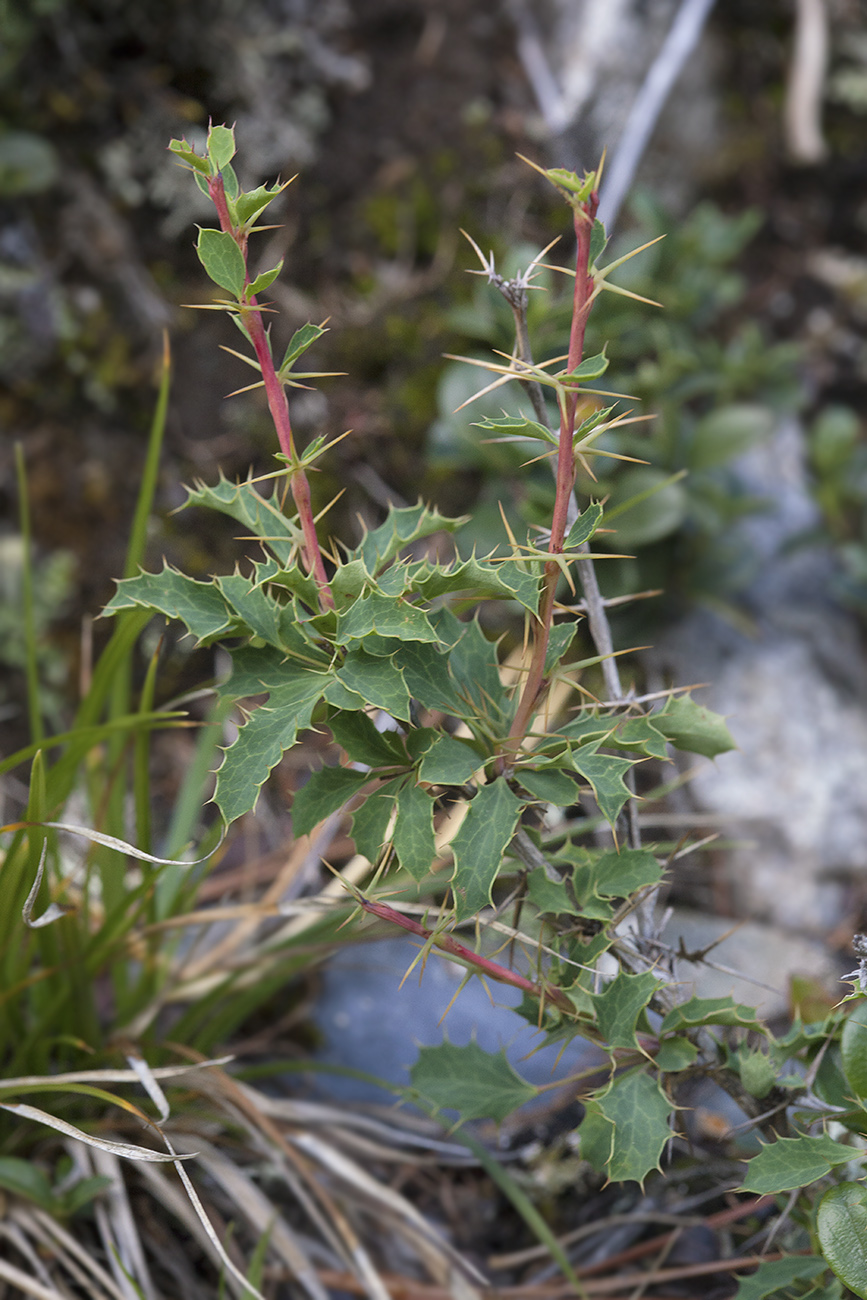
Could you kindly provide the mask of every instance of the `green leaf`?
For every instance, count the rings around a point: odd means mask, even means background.
[[[661,1043],[655,1057],[656,1064],[659,1070],[665,1073],[676,1073],[692,1065],[698,1056],[698,1049],[688,1038],[674,1037],[665,1040]]]
[[[256,709],[239,732],[236,740],[225,752],[225,757],[217,775],[217,786],[214,799],[228,823],[255,807],[259,789],[284,752],[292,747],[299,731],[310,725],[313,710],[329,680],[325,674],[303,670],[285,663],[281,654],[271,648],[257,649],[246,647],[233,653],[233,672],[229,682],[220,688],[220,697],[235,699],[266,692],[270,695],[268,703]]]
[[[594,895],[601,898],[625,898],[650,885],[658,884],[664,872],[651,851],[646,849],[622,849],[618,851],[609,851],[576,865],[573,875],[573,883],[577,896],[582,902]]]
[[[558,436],[545,425],[523,416],[506,416],[498,418],[485,417],[481,420],[472,422],[474,427],[510,434],[519,437],[519,430],[529,430],[527,436],[545,441],[557,446],[559,442]]]
[[[236,173],[230,163],[227,163],[219,169],[224,183],[224,188],[229,204],[230,212],[232,212],[234,205],[234,200],[236,200],[240,192],[240,186]],[[233,220],[236,220],[236,211]]]
[[[867,1098],[867,998],[855,1004],[843,1027],[840,1044],[843,1069],[853,1095],[863,1104]]]
[[[592,270],[599,258],[603,253],[608,241],[605,228],[602,222],[597,219],[595,219],[591,235],[589,257],[589,267]]]
[[[399,792],[397,800],[397,819],[393,837],[394,847],[401,865],[417,880],[422,880],[429,872],[437,856],[433,828],[433,800],[427,792],[412,782],[407,782]]]
[[[542,866],[532,869],[527,879],[527,896],[538,908],[540,912],[555,915],[580,915],[580,910],[576,905],[564,882],[550,880]]]
[[[160,574],[141,573],[138,577],[118,581],[116,594],[104,608],[103,613],[108,615],[139,606],[181,621],[200,644],[208,644],[222,636],[229,635],[233,628],[233,616],[224,599],[214,582],[198,582],[165,564]]]
[[[485,1052],[474,1041],[460,1048],[447,1040],[440,1045],[421,1048],[418,1060],[410,1071],[412,1086],[437,1107],[457,1110],[463,1121],[486,1118],[500,1122],[514,1111],[537,1095],[537,1089],[521,1078],[510,1065],[503,1049],[494,1054]]]
[[[597,181],[597,172],[589,173],[580,178],[575,172],[562,168],[546,169],[546,174],[553,184],[576,196],[576,200],[580,202],[586,201],[590,198]]]
[[[261,212],[284,187],[277,183],[274,187],[261,186],[252,191],[238,195],[235,202],[235,209],[240,224],[247,224]]]
[[[817,1256],[791,1256],[762,1263],[750,1277],[738,1277],[739,1286],[733,1300],[763,1300],[767,1297],[778,1298],[787,1294],[788,1289],[798,1283],[806,1283],[818,1277],[827,1270],[826,1261]],[[803,1289],[799,1287],[796,1294],[804,1295]]]
[[[844,1182],[828,1190],[819,1203],[816,1222],[819,1241],[825,1258],[835,1274],[855,1295],[867,1300],[867,1190],[862,1183]]]
[[[308,834],[322,821],[340,808],[370,780],[370,774],[343,767],[325,767],[311,775],[307,783],[298,790],[294,797],[292,808],[293,831],[296,836]]]
[[[516,777],[520,784],[534,799],[560,807],[567,807],[575,803],[577,798],[577,788],[575,778],[563,771],[554,767],[538,770],[520,767],[516,772]]]
[[[627,718],[618,724],[609,742],[611,746],[639,752],[647,756],[663,760],[668,757],[665,738],[659,728],[654,725],[652,719],[658,715]]]
[[[463,624],[447,610],[441,610],[430,617],[442,639],[448,641],[457,633],[449,658],[449,668],[460,698],[464,700],[480,718],[487,720],[492,728],[503,731],[515,708],[503,688],[500,677],[496,645],[488,641],[476,620]]]
[[[440,736],[425,753],[420,764],[418,774],[419,780],[432,784],[442,785],[461,786],[473,776],[483,761],[473,748],[465,743],[448,736]]]
[[[578,630],[578,620],[571,619],[567,622],[553,625],[549,635],[549,641],[545,658],[544,673],[546,677],[550,675],[566,654],[575,638]]]
[[[401,766],[407,766],[407,757],[400,738],[394,731],[379,732],[370,716],[359,710],[338,712],[328,722],[335,741],[341,746],[352,761],[364,764],[371,768]]]
[[[825,1176],[836,1166],[850,1162],[861,1153],[824,1135],[814,1137],[804,1135],[792,1138],[783,1138],[764,1145],[758,1155],[747,1161],[747,1173],[741,1189],[761,1195],[776,1193],[804,1187]]]
[[[571,527],[564,544],[564,550],[569,551],[577,550],[592,537],[601,522],[603,514],[603,507],[597,503],[591,503],[584,512],[580,514]]]
[[[353,640],[362,640],[374,632],[384,637],[408,641],[438,643],[438,636],[424,612],[407,602],[374,592],[360,597],[343,613],[337,617],[337,643],[343,645]]]
[[[27,1199],[49,1212],[56,1208],[50,1183],[43,1169],[31,1161],[10,1156],[0,1157],[0,1188]]]
[[[355,843],[356,851],[374,864],[385,842],[390,819],[395,806],[395,800],[400,784],[400,780],[394,780],[383,786],[374,794],[369,795],[352,815],[352,837]]]
[[[230,163],[236,152],[234,129],[221,125],[210,127],[207,138],[207,149],[209,157],[215,169],[219,171]]]
[[[243,254],[230,233],[207,228],[200,228],[196,247],[199,258],[207,274],[215,283],[240,299],[245,290],[246,269]]]
[[[760,1049],[752,1050],[742,1048],[737,1059],[742,1082],[747,1092],[758,1099],[765,1098],[777,1081],[777,1068],[768,1054]]]
[[[281,259],[277,266],[269,270],[260,273],[256,278],[249,286],[247,293],[248,298],[255,296],[265,290],[274,282],[281,272],[285,261]]]
[[[360,545],[350,554],[350,558],[359,558],[363,560],[369,572],[374,573],[384,568],[412,543],[440,531],[453,532],[465,522],[466,518],[451,518],[441,515],[434,509],[419,504],[412,507],[399,508],[391,506],[385,522],[376,529],[366,533]]]
[[[764,1026],[758,1016],[755,1008],[742,1004],[736,1004],[730,996],[719,998],[704,998],[694,997],[669,1011],[664,1018],[660,1029],[661,1033],[705,1026],[740,1026],[764,1031]]]
[[[400,666],[408,689],[412,698],[425,708],[462,718],[467,715],[467,706],[457,693],[455,683],[449,671],[447,658],[434,645],[417,642],[405,642],[395,655],[395,662]]]
[[[541,580],[539,566],[522,561],[478,559],[474,556],[464,562],[448,565],[432,565],[425,563],[415,566],[411,573],[411,585],[426,601],[434,601],[448,594],[456,594],[476,601],[480,599],[515,599],[532,613],[537,611]]]
[[[242,524],[248,533],[265,540],[266,545],[283,564],[288,563],[301,535],[299,526],[283,514],[277,488],[270,500],[261,496],[251,482],[232,483],[221,474],[219,482],[213,487],[198,483],[194,489],[188,489],[187,505],[214,509],[233,518]],[[313,593],[311,608],[318,608],[316,584],[310,579],[306,580]]]
[[[209,165],[206,159],[196,154],[194,150],[185,139],[172,139],[168,147],[169,150],[177,155],[192,168],[207,175],[209,174]]]
[[[659,1167],[659,1161],[666,1143],[671,1138],[670,1117],[673,1108],[658,1082],[639,1068],[619,1076],[603,1093],[599,1094],[588,1104],[586,1116],[579,1129],[582,1155],[608,1174],[610,1181],[634,1180],[642,1184],[649,1171]],[[592,1112],[593,1118],[585,1139],[585,1126]]]
[[[633,764],[631,760],[597,753],[599,741],[584,746],[572,753],[571,760],[575,769],[591,786],[601,813],[612,826],[630,795],[623,779],[624,775]]]
[[[663,710],[650,715],[653,726],[667,738],[676,748],[711,758],[737,748],[721,715],[695,703],[690,696],[672,698]]]
[[[267,574],[272,570],[258,565],[252,580],[238,573],[217,578],[215,582],[230,609],[236,614],[239,623],[245,625],[253,634],[284,653],[300,659],[312,666],[327,667],[330,660],[317,646],[309,641],[300,628],[290,605],[281,603],[265,591],[260,581],[263,568]]]
[[[410,721],[410,697],[401,671],[390,658],[371,655],[361,648],[352,648],[348,652],[342,666],[337,670],[336,677],[345,687],[361,696],[366,702],[405,722]]]
[[[308,323],[293,333],[279,368],[280,376],[291,367],[294,363],[310,346],[327,332],[326,328]]]
[[[594,380],[602,376],[608,368],[609,360],[603,353],[584,359],[576,368],[568,373],[568,377],[581,380]]]
[[[656,990],[660,987],[662,982],[649,971],[634,975],[621,971],[608,984],[601,994],[591,995],[596,1014],[598,1026],[610,1048],[637,1048],[636,1027],[639,1016]]]
[[[455,901],[456,917],[459,922],[475,915],[491,902],[491,887],[497,874],[506,849],[511,840],[523,805],[502,779],[498,779],[481,788],[471,802],[466,816],[450,844],[455,861],[452,885]]]

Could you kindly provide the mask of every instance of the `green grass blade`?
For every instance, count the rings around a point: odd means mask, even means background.
[[[27,705],[31,738],[37,743],[43,739],[44,731],[39,700],[39,681],[33,587],[32,548],[32,538],[26,470],[22,446],[16,442],[15,454],[20,520],[23,543],[22,586],[22,612],[25,641],[25,662]]]
[[[164,331],[163,340],[163,352],[159,392],[150,431],[148,446],[128,547],[123,576],[128,578],[136,575],[143,561],[147,537],[147,527],[155,495],[166,422],[171,376],[171,358],[168,336]]]

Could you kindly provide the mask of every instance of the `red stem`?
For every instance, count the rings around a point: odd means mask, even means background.
[[[561,570],[556,561],[548,561],[544,567],[543,587],[530,667],[503,754],[498,757],[498,767],[501,773],[506,770],[509,755],[514,758],[526,734],[535,705],[545,685],[545,665],[554,611],[556,590]],[[574,371],[582,360],[587,319],[592,301],[594,283],[590,270],[590,244],[598,203],[598,193],[594,190],[588,200],[574,206],[574,223],[577,245],[575,282],[567,370]],[[577,384],[560,403],[560,428],[555,502],[548,550],[552,554],[562,553],[567,532],[567,523],[575,476],[574,433],[578,397]]]
[[[285,390],[277,375],[269,341],[256,298],[252,296],[247,299],[242,318],[254,347],[261,371],[270,412],[282,453],[292,462],[297,458]],[[303,469],[297,468],[290,474],[290,484],[304,538],[304,563],[317,584],[322,611],[333,610],[335,606],[318,540],[308,478]],[[232,234],[246,261],[247,253],[247,232],[233,225],[226,198],[223,177],[219,175],[208,178],[209,194],[217,210],[222,231]]]
[[[357,900],[363,910],[383,920],[394,924],[426,940],[431,940],[436,947],[464,961],[492,979],[518,988],[532,996],[546,1000],[571,1015],[575,1015],[575,1006],[560,988],[544,981],[539,984],[480,955],[444,933],[436,933],[384,903],[374,902],[358,895]]]

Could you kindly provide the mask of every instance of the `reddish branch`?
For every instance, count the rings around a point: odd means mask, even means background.
[[[545,981],[537,983],[471,950],[447,934],[434,932],[386,904],[373,901],[358,895],[358,901],[363,910],[385,921],[395,924],[465,962],[479,972],[495,980],[518,988],[529,995],[551,1003],[571,1015],[575,1015],[575,1007],[563,990]]]
[[[282,454],[294,463],[297,459],[285,390],[277,374],[267,334],[255,296],[249,296],[242,311],[242,318],[254,347],[261,371],[270,412],[277,434]],[[329,610],[335,607],[317,535],[308,479],[303,469],[297,468],[290,473],[290,484],[304,539],[304,563],[317,584],[322,610]],[[216,207],[222,231],[231,234],[247,262],[247,231],[233,226],[226,199],[223,178],[219,174],[208,179],[209,194]],[[247,273],[246,284],[251,283]]]
[[[545,663],[554,613],[556,590],[561,571],[556,559],[545,563],[539,612],[536,624],[532,658],[522,693],[499,766],[501,772],[505,771],[508,758],[516,754],[528,730],[532,714],[545,684]],[[594,190],[588,200],[573,205],[575,231],[577,243],[575,282],[567,370],[570,374],[580,365],[583,355],[586,324],[592,302],[594,283],[590,270],[591,240],[598,203],[598,193]],[[564,547],[575,476],[574,431],[579,394],[577,381],[560,400],[560,424],[555,504],[548,550],[551,555],[562,554]]]

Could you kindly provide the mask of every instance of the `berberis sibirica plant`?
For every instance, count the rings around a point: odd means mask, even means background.
[[[233,169],[234,132],[212,126],[203,157],[182,139],[169,147],[215,205],[220,228],[199,230],[197,255],[219,292],[214,308],[227,313],[249,350],[238,354],[255,370],[278,435],[277,469],[259,479],[194,486],[187,502],[227,514],[262,545],[250,568],[201,582],[169,567],[122,580],[106,613],[153,612],[181,621],[199,644],[225,643],[233,669],[218,693],[244,717],[218,768],[214,800],[227,826],[253,810],[268,775],[311,729],[328,736],[330,763],[311,773],[291,805],[294,834],[304,837],[337,812],[351,820],[351,839],[370,867],[367,889],[345,882],[358,908],[419,937],[422,957],[433,947],[475,976],[519,986],[523,1013],[549,1042],[581,1036],[601,1048],[610,1066],[587,1083],[578,1143],[582,1158],[611,1180],[645,1182],[678,1131],[681,1100],[696,1077],[709,1077],[733,1096],[766,1142],[747,1164],[744,1191],[803,1194],[795,1254],[763,1262],[748,1294],[780,1294],[825,1276],[823,1295],[841,1294],[827,1264],[859,1295],[867,1297],[867,1193],[858,1180],[834,1184],[833,1171],[860,1159],[867,1127],[867,1004],[858,990],[821,1023],[794,1025],[784,1038],[774,1038],[754,1009],[727,998],[681,998],[674,977],[675,952],[661,938],[655,903],[670,853],[641,843],[634,776],[644,760],[666,761],[670,746],[711,758],[733,746],[725,722],[680,691],[644,700],[623,689],[591,546],[605,519],[603,502],[575,500],[576,467],[613,453],[605,436],[632,417],[612,393],[592,387],[609,369],[607,355],[583,356],[587,316],[601,292],[628,293],[609,280],[623,258],[603,266],[607,239],[597,216],[599,174],[537,168],[567,204],[576,245],[574,268],[557,267],[575,283],[568,355],[536,362],[528,335],[525,308],[542,253],[523,275],[506,281],[480,252],[482,272],[515,313],[516,341],[513,353],[478,362],[484,392],[517,384],[528,413],[483,419],[481,436],[524,440],[530,456],[550,457],[556,481],[549,529],[518,539],[509,531],[502,553],[451,559],[445,539],[462,525],[425,504],[393,509],[354,546],[328,539],[311,501],[308,471],[328,449],[321,439],[299,449],[291,427],[286,388],[318,376],[295,367],[325,326],[308,324],[296,332],[279,362],[274,358],[264,296],[283,264],[252,277],[247,244],[282,184],[243,192]],[[422,1106],[500,1120],[538,1092],[499,1054],[446,1043],[422,1050],[412,1075],[412,1098]],[[497,620],[516,646],[506,659],[487,631]],[[504,938],[526,958],[514,964],[495,946]],[[580,1287],[568,1260],[558,1248],[560,1265]],[[578,651],[586,625],[593,643]]]

